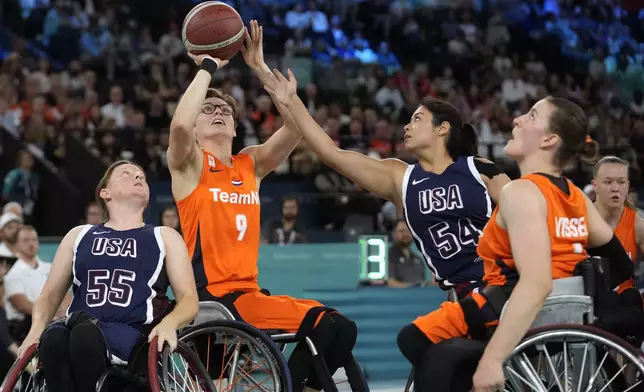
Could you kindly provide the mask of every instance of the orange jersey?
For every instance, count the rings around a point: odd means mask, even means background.
[[[548,224],[551,246],[552,279],[564,278],[572,276],[577,263],[589,257],[586,251],[588,237],[587,222],[587,207],[582,191],[566,179],[571,194],[567,194],[547,177],[539,174],[530,174],[520,178],[529,180],[536,184],[547,201],[548,217]],[[518,275],[512,253],[508,233],[496,223],[496,219],[498,211],[497,207],[485,227],[479,241],[478,252],[484,263],[484,280],[490,285],[502,286],[515,284],[518,279]],[[525,222],[528,230],[531,222]]]
[[[232,167],[228,167],[212,155],[204,151],[203,165],[199,184],[191,194],[177,203],[182,232],[192,260],[197,288],[201,292],[205,287],[214,296],[222,296],[232,291],[243,290],[258,290],[258,269],[257,265],[260,237],[260,203],[253,158],[246,154],[232,156]]]
[[[630,258],[635,262],[637,255],[638,248],[636,234],[636,225],[637,212],[633,209],[625,206],[622,215],[614,231],[615,234]],[[632,278],[619,285],[616,291],[621,292],[625,289],[635,287],[634,281]]]

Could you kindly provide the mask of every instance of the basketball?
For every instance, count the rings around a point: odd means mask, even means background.
[[[188,52],[195,55],[206,54],[224,60],[233,58],[240,49],[244,42],[245,30],[241,17],[235,9],[224,3],[217,1],[207,1],[196,6],[186,15],[182,28],[182,39]]]

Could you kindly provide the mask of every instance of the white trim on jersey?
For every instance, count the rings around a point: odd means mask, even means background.
[[[488,192],[488,189],[484,181],[483,181],[480,173],[476,167],[474,161],[475,157],[469,156],[467,159],[467,163],[471,173],[476,180],[484,187],[487,205],[487,211],[486,215],[488,218],[491,217],[492,211],[492,202]]]
[[[413,170],[416,165],[409,165],[406,170],[403,178],[402,185],[402,193],[403,209],[407,225],[412,235],[420,245],[423,256],[428,267],[436,277],[438,279],[442,279],[437,272],[437,270],[432,263],[431,259],[424,249],[424,243],[420,238],[415,232],[409,220],[406,206],[407,204],[406,199],[407,187]]]
[[[153,287],[157,280],[160,274],[165,261],[166,249],[162,236],[161,231],[161,226],[154,227],[154,233],[159,249],[159,258],[156,269],[154,273],[148,282],[148,286],[150,287],[151,293],[149,297],[146,302],[146,320],[144,324],[148,324],[152,323],[154,315],[152,301],[157,294]]]
[[[77,236],[74,242],[73,249],[72,268],[73,280],[73,284],[80,286],[81,284],[80,280],[76,277],[76,270],[77,250],[79,245],[81,241],[87,233],[95,225],[86,224]],[[68,318],[70,314],[68,310],[70,309],[73,301],[73,297],[66,311],[66,315]]]

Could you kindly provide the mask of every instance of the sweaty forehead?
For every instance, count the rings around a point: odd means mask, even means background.
[[[607,177],[614,178],[624,178],[628,177],[628,170],[626,166],[618,163],[604,163],[599,169],[597,175],[598,177],[607,178]]]
[[[421,105],[415,111],[412,116],[416,116],[417,114],[421,114],[423,117],[423,119],[430,119],[431,121],[432,116],[431,112]]]
[[[228,105],[225,101],[220,98],[212,97],[208,98],[204,101],[204,104],[223,105]]]

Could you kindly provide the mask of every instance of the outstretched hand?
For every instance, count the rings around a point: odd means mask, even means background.
[[[245,44],[240,50],[245,61],[250,68],[257,72],[259,72],[264,65],[263,40],[263,27],[255,20],[251,20],[250,25],[250,30],[246,27],[245,38]]]
[[[291,100],[297,96],[297,81],[292,71],[288,68],[288,80],[279,70],[274,69],[272,73],[269,73],[265,76],[264,85],[265,90],[281,103],[286,106]]]

